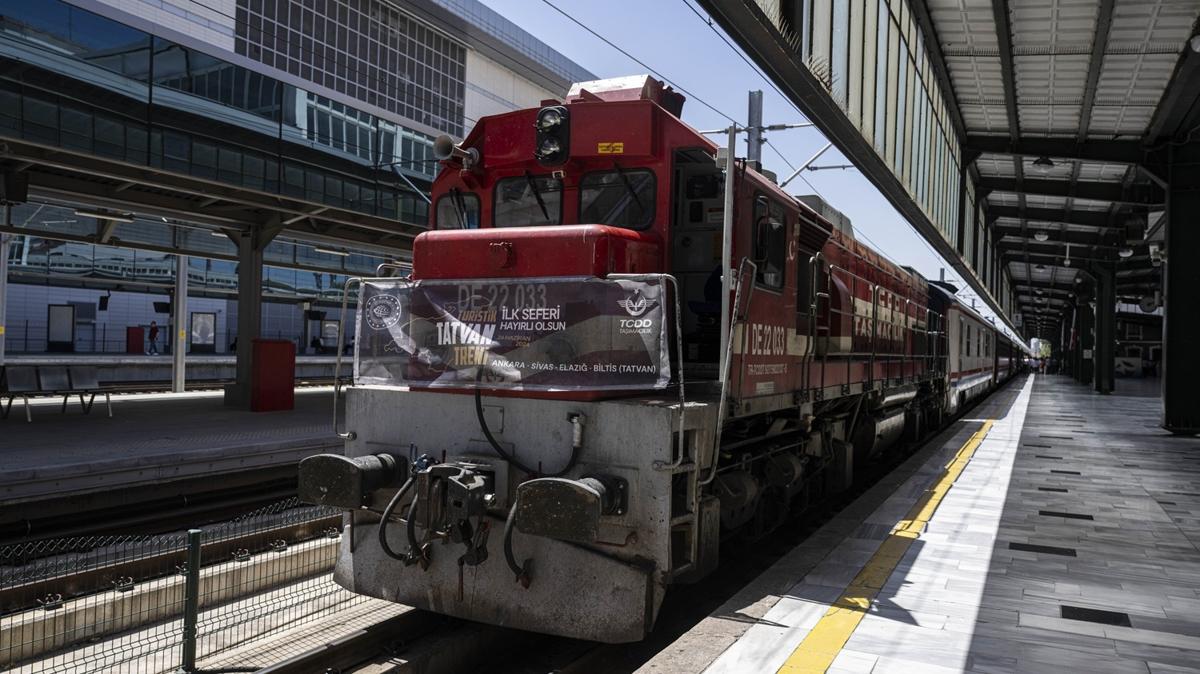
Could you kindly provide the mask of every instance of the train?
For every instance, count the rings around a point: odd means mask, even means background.
[[[413,240],[411,271],[349,281],[356,296],[353,382],[344,389],[343,452],[310,456],[299,465],[300,499],[346,511],[334,579],[354,592],[473,621],[607,643],[638,642],[651,630],[667,590],[699,581],[717,569],[723,545],[754,545],[812,505],[835,498],[1020,371],[1029,350],[955,297],[955,288],[893,263],[855,238],[851,223],[819,198],[791,196],[754,163],[735,158],[680,119],[684,97],[650,76],[575,83],[564,100],[480,119],[461,143],[439,137],[435,148],[442,165],[431,190],[430,228]]]

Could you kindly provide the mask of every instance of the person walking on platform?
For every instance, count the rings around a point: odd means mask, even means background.
[[[152,320],[149,328],[148,337],[148,344],[147,355],[158,355],[157,341],[159,329],[155,321]]]

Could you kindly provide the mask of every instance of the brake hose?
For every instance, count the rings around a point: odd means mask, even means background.
[[[523,587],[528,588],[531,581],[529,572],[532,560],[525,560],[519,565],[516,561],[512,546],[512,537],[515,524],[517,507],[517,500],[515,500],[507,516],[504,530],[503,547],[505,557],[508,567],[514,572],[516,580],[521,583]]]
[[[391,517],[399,503],[413,485],[415,478],[411,473],[410,475],[386,506],[382,514],[382,518],[378,530],[378,536],[381,548],[391,558],[402,561],[407,557],[405,555],[401,555],[392,550],[387,540],[386,531]],[[412,512],[410,507],[409,521],[412,517]]]
[[[406,533],[409,546],[409,552],[407,561],[411,561],[418,555],[424,556],[416,539],[415,529],[416,509],[420,494],[416,493],[409,508],[406,526]]]

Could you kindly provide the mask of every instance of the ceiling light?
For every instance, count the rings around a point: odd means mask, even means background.
[[[1035,270],[1040,272],[1041,271],[1045,271],[1046,267],[1042,264],[1039,264],[1035,266]]]
[[[1034,235],[1034,239],[1039,242],[1046,242],[1049,238],[1048,232],[1042,231],[1037,231]]]
[[[121,213],[100,211],[96,210],[76,209],[74,212],[77,216],[108,220],[119,222],[130,223],[134,222],[134,215],[131,213]]]
[[[1033,170],[1044,173],[1055,167],[1054,161],[1045,156],[1040,156],[1032,162]]]
[[[1125,247],[1118,250],[1118,255],[1122,258],[1128,258],[1132,256],[1134,251],[1129,247]]]
[[[1034,290],[1037,295],[1041,295],[1043,294],[1043,290],[1039,288]]]
[[[343,257],[347,257],[351,254],[345,251],[318,247],[314,247],[313,249],[315,252],[338,256]]]
[[[1200,33],[1191,37],[1188,43],[1191,49],[1195,52],[1200,53]]]
[[[1065,258],[1063,261],[1063,266],[1070,267],[1072,263],[1072,262],[1070,258]]]

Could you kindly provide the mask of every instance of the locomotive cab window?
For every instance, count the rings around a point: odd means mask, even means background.
[[[435,229],[474,229],[479,227],[480,200],[476,194],[453,189],[438,199],[437,206],[435,210]]]
[[[548,175],[536,176],[528,172],[524,175],[507,178],[497,181],[494,190],[494,226],[501,227],[559,225],[562,220],[562,190],[560,181]]]
[[[580,183],[580,223],[607,225],[637,230],[647,228],[652,222],[654,217],[656,193],[656,184],[654,172],[644,169],[622,169],[618,167],[614,171],[595,172],[584,175]]]
[[[787,230],[783,206],[760,195],[755,199],[754,214],[754,260],[757,265],[757,283],[768,288],[779,289],[783,287],[787,244]]]

